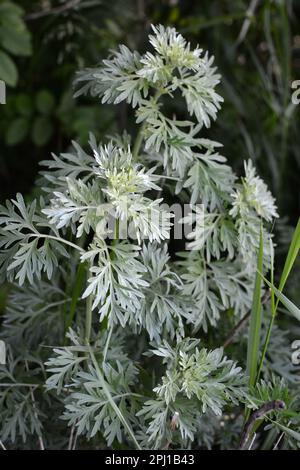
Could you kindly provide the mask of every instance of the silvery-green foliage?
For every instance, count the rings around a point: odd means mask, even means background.
[[[57,394],[61,393],[64,386],[68,384],[80,369],[81,363],[87,360],[87,354],[88,350],[86,346],[82,346],[79,337],[71,328],[66,335],[71,342],[71,346],[60,348],[56,348],[52,351],[55,355],[50,358],[45,364],[50,375],[45,383],[47,390],[55,390]]]
[[[65,335],[70,344],[68,346],[58,347],[53,350],[54,353],[45,364],[49,373],[49,376],[45,385],[48,390],[55,390],[57,394],[66,393],[73,379],[73,375],[76,375],[78,371],[82,371],[84,366],[83,362],[89,362],[88,346],[83,342],[81,332],[75,332],[71,327]],[[123,332],[117,331],[107,353],[106,361],[109,361],[129,364],[130,362],[124,350],[124,343],[125,341]],[[104,334],[95,344],[99,351],[103,352],[108,335]]]
[[[187,249],[192,250],[203,250],[206,259],[209,263],[212,257],[219,260],[222,254],[226,254],[229,259],[233,259],[238,243],[237,232],[234,224],[226,212],[209,212],[202,206],[191,206],[191,210],[188,215],[183,218],[181,222],[190,225],[192,228],[191,232],[187,235],[187,239],[191,240],[187,245]]]
[[[270,222],[274,217],[278,217],[277,210],[274,199],[266,185],[260,177],[256,175],[256,171],[251,160],[250,160],[244,164],[245,170],[245,178],[243,178],[242,184],[238,185],[233,195],[234,199],[233,207],[231,211],[232,215],[235,216],[240,215],[241,217],[245,217],[251,214],[251,210],[253,210],[262,218]]]
[[[92,167],[92,177],[88,183],[80,179],[65,175],[65,192],[54,191],[54,198],[50,200],[50,207],[46,207],[43,212],[57,229],[70,226],[79,238],[83,233],[96,232],[109,226],[113,219],[118,219],[128,231],[129,236],[139,240],[146,238],[159,241],[169,237],[170,223],[170,215],[160,210],[160,199],[154,201],[142,195],[147,191],[160,189],[154,181],[158,179],[152,174],[154,170],[147,170],[139,164],[135,164],[132,160],[132,155],[129,147],[125,150],[121,147],[114,146],[112,142],[105,146],[97,145],[93,136],[90,136],[90,145],[93,152],[94,163]],[[109,232],[105,231],[101,235],[105,235]]]
[[[137,52],[132,52],[125,46],[121,44],[119,51],[115,51],[110,59],[103,61],[103,67],[96,69],[88,69],[83,72],[78,73],[77,83],[81,87],[74,96],[80,96],[80,94],[90,92],[92,96],[101,96],[103,103],[107,102],[117,104],[124,100],[131,104],[135,107],[141,100],[143,96],[146,97],[148,93],[148,86],[147,81],[140,77],[137,72],[141,69],[141,55]],[[81,82],[86,82],[83,86]]]
[[[9,350],[7,365],[5,366],[0,365],[0,381],[1,385],[0,404],[0,430],[1,440],[14,443],[20,437],[23,444],[30,435],[41,436],[43,426],[41,421],[42,413],[37,404],[34,395],[39,387],[39,383],[34,384],[34,373],[29,374],[25,367],[24,356],[14,358]]]
[[[237,185],[232,195],[233,199],[230,214],[233,218],[238,232],[239,246],[239,250],[243,259],[246,264],[251,265],[255,264],[256,253],[259,245],[259,236],[263,219],[269,222],[274,218],[278,217],[275,201],[264,182],[256,175],[256,171],[250,159],[245,165],[245,178],[243,178],[242,183]],[[263,232],[264,248],[264,258],[265,264],[269,267],[272,248],[272,236],[264,228]]]
[[[216,441],[216,437],[218,432],[222,426],[222,417],[215,415],[212,411],[208,410],[206,413],[201,415],[198,425],[198,431],[195,440],[197,443],[197,448],[211,450]]]
[[[62,418],[68,422],[70,426],[75,426],[77,435],[85,435],[90,438],[100,431],[107,442],[109,447],[116,438],[120,442],[124,441],[122,424],[108,400],[106,392],[95,368],[90,362],[88,346],[82,345],[82,338],[71,329],[67,335],[72,345],[54,349],[55,354],[46,364],[50,375],[46,382],[47,390],[56,390],[63,400],[65,408]],[[138,370],[134,364],[127,356],[124,350],[124,340],[121,335],[116,334],[106,357],[99,357],[99,364],[102,359],[103,379],[112,397],[125,419],[130,423],[137,424],[136,414],[139,395],[132,392],[132,387],[136,386]],[[103,351],[107,337],[103,336],[95,345],[95,349]]]
[[[159,449],[168,447],[171,444],[183,447],[188,448],[190,444],[194,442],[197,431],[201,432],[201,418],[203,415],[197,406],[198,404],[196,400],[189,400],[185,398],[178,397],[175,403],[170,403],[167,407],[164,399],[147,400],[142,408],[138,413],[138,417],[145,419],[144,428],[140,436],[142,447],[147,449],[152,448]],[[172,429],[170,424],[174,419],[174,428]]]
[[[195,307],[189,298],[181,293],[182,281],[176,272],[172,270],[166,244],[160,247],[153,244],[144,244],[141,256],[142,262],[147,270],[145,277],[148,284],[143,290],[144,296],[141,302],[141,307],[136,311],[135,318],[136,323],[144,327],[147,331],[151,340],[159,341],[162,335],[166,334],[172,338],[175,336],[178,338],[184,337],[184,328],[183,319],[193,322],[193,311]]]
[[[248,397],[248,407],[255,409],[260,408],[264,403],[276,400],[282,400],[285,405],[284,409],[274,410],[268,416],[269,419],[265,427],[266,431],[272,429],[277,432],[277,438],[282,432],[281,426],[285,426],[285,428],[291,429],[291,433],[287,432],[282,436],[288,447],[295,449],[300,448],[299,435],[300,428],[299,407],[299,395],[296,388],[295,391],[290,391],[284,378],[276,375],[272,374],[269,380],[261,380],[257,385],[255,389],[251,391]]]
[[[257,409],[265,403],[274,400],[282,400],[287,406],[290,401],[289,390],[287,385],[284,379],[277,376],[273,374],[269,380],[261,380],[256,386],[248,398],[249,401],[248,406],[252,408]],[[277,411],[275,412],[283,413],[283,411]]]
[[[227,159],[214,151],[208,150],[204,153],[200,154],[194,154],[195,161],[188,171],[188,177],[184,183],[184,188],[190,188],[191,194],[191,203],[194,204],[200,201],[207,208],[212,211],[216,209],[220,210],[224,208],[224,202],[231,201],[230,194],[235,180],[235,176],[230,167],[225,164],[226,160]]]
[[[203,413],[209,408],[217,415],[221,415],[221,411],[226,402],[231,401],[237,404],[237,398],[243,397],[243,375],[240,367],[237,367],[235,363],[224,356],[222,347],[209,352],[206,348],[198,349],[199,340],[185,338],[182,342],[178,342],[174,351],[166,341],[156,349],[152,350],[153,354],[164,357],[163,362],[167,364],[167,369],[166,374],[162,379],[162,383],[154,389],[158,396],[163,398],[167,405],[171,402],[175,402],[178,393],[190,399],[196,397],[200,402]]]
[[[102,97],[102,102],[119,103],[124,100],[131,104],[134,108],[143,106],[144,99],[148,96],[149,89],[164,89],[164,93],[172,93],[178,88],[186,100],[188,110],[191,115],[196,114],[197,120],[208,127],[211,119],[215,119],[222,99],[214,90],[220,79],[219,75],[215,74],[216,69],[212,67],[213,59],[208,57],[201,49],[197,48],[191,51],[190,46],[182,36],[174,28],[159,26],[153,27],[154,35],[149,35],[149,40],[155,51],[154,53],[148,52],[142,56],[136,51],[132,52],[125,46],[120,46],[120,50],[114,53],[111,59],[103,61],[103,66],[97,69],[90,69],[78,74],[77,83],[87,82],[77,92],[76,96],[90,91],[92,95]]]
[[[23,198],[21,194],[17,194],[16,199],[8,202],[6,206],[1,206],[0,211],[0,221],[1,229],[0,248],[2,248],[0,256],[0,265],[2,274],[7,270],[7,276],[9,280],[17,279],[21,286],[26,279],[32,284],[35,276],[39,279],[44,271],[50,280],[54,270],[58,265],[58,257],[64,256],[68,257],[68,254],[64,247],[59,243],[57,230],[49,224],[47,220],[40,212],[45,203],[41,200],[38,209],[36,200],[26,206]],[[51,238],[44,235],[44,230],[49,230]]]
[[[291,335],[289,331],[279,327],[278,325],[274,325],[267,354],[266,355],[266,362],[264,370],[265,377],[271,379],[272,373],[284,379],[287,384],[293,384],[297,387],[300,382],[300,365],[294,364],[291,360],[291,345],[293,337],[297,337],[296,333]],[[264,332],[267,331],[267,321],[264,327]]]
[[[85,182],[91,177],[93,173],[92,169],[94,164],[94,158],[82,149],[80,145],[73,140],[72,144],[74,152],[62,153],[58,156],[52,153],[52,159],[43,161],[40,163],[47,169],[42,172],[45,181],[43,190],[50,192],[53,187],[57,189],[61,188],[65,189],[66,178],[69,177],[74,179],[79,178]],[[94,136],[90,134],[89,144],[93,152],[97,147]]]
[[[203,263],[218,260],[226,273],[228,258],[233,260],[232,266],[237,269],[235,274],[232,267],[230,279],[237,278],[234,309],[239,315],[251,302],[251,286],[255,276],[256,260],[262,218],[268,223],[277,215],[275,202],[266,185],[257,175],[251,161],[245,164],[246,174],[241,183],[226,162],[226,158],[219,154],[218,149],[222,144],[200,137],[202,125],[209,126],[211,120],[215,118],[221,99],[214,90],[220,78],[207,55],[199,47],[193,50],[183,37],[172,28],[154,27],[149,40],[155,51],[141,56],[124,49],[111,59],[104,62],[103,67],[79,74],[79,83],[88,82],[78,93],[91,91],[106,101],[109,95],[112,101],[126,99],[132,104],[132,95],[124,94],[128,77],[128,89],[135,92],[136,124],[143,124],[141,134],[144,139],[144,151],[148,165],[155,164],[170,176],[179,177],[174,190],[179,194],[186,189],[190,195],[190,204],[202,204],[203,218],[198,208],[193,208],[190,216],[184,218],[182,222],[195,224],[187,248],[201,252],[200,271],[195,282],[200,284],[199,290],[205,295],[193,297],[200,307],[200,315],[197,321],[197,326],[207,327],[207,317],[210,324],[216,325],[222,310],[228,309],[227,293],[220,298],[218,279],[213,278],[215,271],[208,270],[210,276],[203,276]],[[191,120],[177,120],[176,115],[171,118],[164,113],[161,99],[166,94],[172,96],[176,89],[186,101]],[[265,268],[269,267],[272,236],[264,229],[264,256]],[[247,271],[247,287],[243,289],[240,271]],[[112,70],[120,79],[120,84],[113,80]],[[206,277],[210,279],[211,288],[206,287]],[[183,274],[182,279],[191,278],[189,273]],[[138,217],[136,226],[141,225]],[[185,290],[190,294],[188,285]],[[117,86],[113,89],[112,81]],[[159,236],[153,239],[159,241]],[[233,292],[232,286],[228,291]]]
[[[83,294],[83,298],[93,295],[93,300],[92,309],[99,307],[100,321],[108,316],[110,326],[115,323],[120,324],[124,327],[129,318],[134,318],[135,312],[141,308],[141,300],[144,297],[142,288],[149,285],[143,278],[143,273],[147,270],[138,259],[139,247],[124,242],[108,247],[104,241],[97,240],[91,246],[88,252],[82,255],[82,261],[88,261],[91,267],[89,268],[90,276],[88,280],[88,286]]]
[[[24,440],[32,434],[41,437],[42,427],[48,429],[49,419],[41,413],[47,401],[68,428],[68,438],[73,446],[73,435],[100,440],[101,445],[114,448],[118,445],[148,448],[180,448],[211,447],[215,441],[222,442],[219,432],[223,418],[236,407],[239,413],[245,400],[252,409],[257,407],[255,396],[248,400],[243,370],[224,355],[219,343],[222,336],[222,317],[237,322],[251,307],[261,226],[263,225],[264,259],[266,270],[274,247],[267,226],[277,214],[274,199],[250,162],[245,164],[245,177],[240,181],[219,151],[221,144],[201,136],[201,131],[215,120],[222,100],[215,90],[221,78],[207,52],[192,47],[174,28],[154,27],[149,39],[151,50],[141,54],[122,46],[98,67],[78,73],[76,97],[86,92],[111,104],[125,102],[133,108],[139,129],[135,139],[124,132],[99,143],[90,134],[88,150],[75,143],[67,152],[45,161],[39,184],[45,196],[26,205],[21,194],[0,209],[0,267],[4,277],[19,284],[12,283],[2,336],[19,357],[1,369],[0,378],[10,385],[0,390],[2,428],[0,439],[11,442],[18,435]],[[163,197],[174,196],[182,203],[190,204],[190,214],[182,215],[182,223],[190,226],[185,253],[168,252],[173,215],[163,207]],[[167,115],[164,98],[172,99],[183,98],[188,119]],[[28,349],[35,349],[37,357],[26,368],[20,354],[28,355]],[[23,384],[24,370],[36,381],[28,387]],[[199,330],[204,336],[201,349],[198,339],[189,338]],[[275,356],[269,368],[279,371],[281,366]],[[43,363],[48,367],[46,378]]]
[[[168,421],[172,419],[176,420],[173,431],[177,431],[185,443],[188,439],[193,441],[201,426],[201,416],[209,410],[215,415],[220,416],[225,405],[229,403],[237,404],[245,398],[244,376],[240,368],[235,363],[224,356],[222,347],[209,352],[206,348],[198,348],[199,340],[186,337],[183,341],[179,341],[173,349],[165,340],[153,349],[151,353],[163,358],[163,362],[166,366],[166,371],[159,384],[153,389],[157,395],[157,400],[151,400],[145,403],[144,408],[140,413],[150,420],[148,431],[149,437],[149,442],[153,442],[155,447],[159,447],[166,441],[176,439],[176,435],[171,437],[170,428]]]
[[[120,443],[124,442],[123,429],[122,423],[111,406],[103,389],[102,383],[99,379],[93,366],[89,365],[88,371],[80,371],[74,376],[72,386],[72,392],[68,399],[63,417],[70,425],[75,425],[78,435],[83,434],[90,438],[100,431],[107,442],[107,446],[111,446],[115,439]],[[104,378],[109,388],[111,394],[120,411],[126,420],[131,424],[136,424],[137,420],[135,416],[137,409],[137,405],[134,395],[131,391],[131,387],[136,386],[136,379],[137,371],[133,364],[129,362],[125,365],[117,362],[114,366],[106,364],[103,368]]]
[[[209,128],[211,119],[215,119],[222,99],[214,90],[220,79],[213,66],[213,57],[209,58],[199,47],[191,51],[190,44],[173,28],[153,27],[154,34],[149,36],[149,40],[154,49],[154,53],[148,52],[142,56],[138,53],[129,51],[126,46],[121,46],[120,51],[115,53],[110,60],[105,60],[101,68],[86,70],[78,75],[77,83],[81,85],[86,82],[77,92],[76,96],[90,91],[93,96],[102,96],[102,102],[109,102],[118,103],[125,100],[137,109],[137,123],[144,123],[145,149],[162,150],[165,169],[169,166],[182,177],[189,161],[193,160],[192,146],[202,145],[197,135],[203,124]],[[191,122],[172,119],[162,113],[158,101],[158,96],[167,94],[172,96],[177,89],[186,101],[188,113],[192,116],[196,116],[198,124]],[[157,91],[154,98],[149,91],[153,89]]]
[[[239,260],[233,261],[229,261],[224,259],[207,262],[202,251],[193,251],[181,253],[183,260],[179,262],[181,269],[183,284],[181,288],[183,294],[188,297],[194,299],[195,304],[193,325],[196,331],[201,327],[206,331],[209,325],[216,326],[222,313],[228,309],[233,308],[236,315],[241,316],[246,313],[251,304],[251,295],[253,288],[253,280],[249,276],[247,269]]]
[[[0,335],[14,344],[16,348],[24,345],[35,348],[47,336],[48,340],[52,336],[52,341],[57,341],[58,338],[62,338],[62,331],[64,324],[62,316],[63,307],[70,305],[70,298],[67,298],[65,292],[59,285],[59,279],[56,275],[51,281],[44,279],[37,283],[31,284],[25,283],[23,286],[13,285],[8,297],[6,311],[3,320],[3,324],[5,335]]]
[[[53,193],[55,198],[51,199],[51,207],[44,209],[43,212],[49,219],[51,223],[59,229],[67,226],[71,227],[74,233],[76,229],[76,237],[80,238],[84,232],[88,234],[92,227],[95,231],[98,219],[97,218],[97,211],[103,200],[102,195],[94,180],[92,184],[88,183],[85,183],[81,180],[77,180],[67,177],[66,180],[67,189],[66,193],[56,192]]]

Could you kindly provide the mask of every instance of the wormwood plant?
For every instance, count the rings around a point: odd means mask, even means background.
[[[1,208],[1,276],[10,283],[10,293],[1,335],[7,345],[7,364],[0,369],[0,406],[1,446],[11,448],[156,448],[236,448],[243,425],[243,410],[258,410],[259,416],[268,420],[270,446],[284,430],[286,446],[297,446],[299,420],[295,371],[282,364],[289,342],[277,325],[270,338],[271,358],[265,353],[260,377],[249,383],[246,361],[247,334],[242,332],[231,346],[229,359],[221,346],[227,333],[251,308],[259,253],[261,275],[266,274],[273,259],[273,247],[268,225],[277,215],[275,201],[250,160],[244,163],[245,175],[239,180],[219,151],[221,144],[203,137],[203,132],[216,118],[222,99],[215,89],[220,80],[210,56],[198,47],[194,49],[174,29],[157,26],[149,37],[151,50],[142,55],[122,46],[98,67],[78,73],[76,97],[88,92],[105,103],[117,104],[124,101],[133,108],[138,130],[134,138],[125,132],[99,144],[91,134],[87,151],[74,142],[72,150],[43,163],[44,169],[40,180],[41,196],[27,205],[21,194]],[[168,113],[168,102],[185,101],[188,118]],[[172,225],[181,224],[190,228],[184,243],[173,239]],[[166,206],[171,201],[181,208],[188,204],[189,211],[176,218],[175,206]],[[266,334],[267,308],[261,331]]]

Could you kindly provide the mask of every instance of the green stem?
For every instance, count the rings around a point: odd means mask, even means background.
[[[100,369],[99,365],[93,352],[89,345],[89,351],[92,361],[97,373],[99,381],[104,392],[111,406],[122,423],[133,441],[137,449],[141,451],[141,448],[135,437],[134,433],[129,424],[116,404],[111,394],[107,384]]]
[[[142,144],[144,137],[144,132],[146,125],[146,121],[144,121],[136,137],[132,152],[133,160],[136,161]],[[156,103],[161,95],[163,94],[163,91],[159,89],[160,90],[156,90],[156,91],[153,98],[154,103]]]
[[[77,304],[79,299],[81,295],[83,283],[85,278],[86,268],[85,270],[86,267],[84,263],[80,263],[77,269],[77,271],[74,285],[72,288],[73,293],[72,294],[71,304],[69,310],[68,316],[66,320],[65,327],[65,333],[67,332],[69,328],[72,324],[75,316]]]
[[[77,305],[81,295],[85,278],[86,268],[86,264],[81,262],[79,253],[77,252],[74,256],[74,261],[78,263],[75,279],[75,281],[73,285],[67,282],[67,289],[71,296],[71,303],[69,307],[69,312],[67,313],[67,303],[66,301],[64,311],[65,325],[65,343],[66,341],[66,334],[71,326],[75,318]],[[78,241],[78,246],[83,250],[87,239],[87,235],[85,231]]]
[[[269,323],[267,332],[263,347],[261,359],[259,365],[256,379],[255,383],[258,381],[260,376],[265,358],[269,344],[271,336],[271,334],[275,318],[276,312],[276,306],[274,311],[273,309],[274,301],[273,299],[271,300],[272,304],[272,315],[271,319]]]
[[[139,131],[136,138],[133,149],[132,153],[133,157],[133,160],[136,161],[142,144],[144,136],[144,131],[146,126],[146,122],[144,122]]]
[[[116,219],[115,231],[114,238],[114,239],[112,243],[113,246],[117,245],[119,241],[119,237],[120,223],[119,219]]]
[[[31,236],[34,236],[38,238],[42,238],[55,240],[68,245],[77,250],[81,252],[81,253],[85,253],[84,249],[83,249],[77,245],[62,238],[54,236],[48,235],[39,234],[35,235],[36,234],[31,234]]]
[[[107,322],[108,324],[106,328],[107,329],[109,329],[108,335],[103,354],[103,364],[106,360],[107,354],[112,334],[113,329],[113,325],[109,326],[109,322]],[[112,242],[112,246],[116,246],[117,245],[119,241],[119,237],[120,223],[119,219],[116,219],[114,238]],[[113,250],[110,255],[111,260],[115,259],[115,253]]]
[[[92,307],[93,299],[91,294],[90,296],[88,296],[86,303],[86,313],[85,332],[85,341],[88,346],[90,342],[91,331],[92,321]]]
[[[275,315],[272,315],[272,317],[269,323],[269,324],[265,340],[263,348],[262,355],[259,366],[255,383],[256,382],[260,379],[259,378],[263,365],[266,354],[268,348],[272,330],[275,318]]]
[[[275,318],[278,305],[278,300],[275,304],[275,295],[273,289],[271,291],[271,310],[272,316],[268,326],[268,328],[262,352],[261,360],[260,361],[256,378],[255,383],[259,380],[259,379],[265,358],[269,344],[272,330]],[[274,263],[272,245],[271,248],[271,284],[274,285]]]
[[[112,325],[109,329],[108,335],[105,346],[103,354],[103,363],[105,363],[110,342],[113,330],[113,329]]]
[[[33,406],[33,412],[36,419],[38,422],[38,415],[35,397],[34,396],[34,389],[32,388],[30,388],[30,393],[31,399]],[[38,437],[40,448],[40,450],[45,450],[45,448],[42,435],[41,432],[38,432]],[[26,359],[25,361],[25,367],[27,371],[28,373],[29,371],[28,361]]]

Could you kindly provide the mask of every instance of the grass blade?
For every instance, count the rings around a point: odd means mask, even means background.
[[[260,240],[258,258],[258,271],[256,275],[255,286],[252,305],[250,321],[250,328],[248,340],[247,357],[247,373],[249,377],[249,386],[253,386],[256,380],[258,363],[258,357],[260,340],[261,324],[261,314],[262,310],[261,295],[261,291],[262,279],[259,273],[262,272],[263,266],[263,234],[261,228],[260,236]]]
[[[282,291],[284,287],[289,275],[298,254],[300,247],[300,217],[299,219],[296,228],[294,232],[292,240],[289,249],[284,266],[279,285],[279,291]]]
[[[291,314],[293,316],[299,321],[300,321],[300,309],[291,301],[278,289],[263,276],[261,277],[263,278],[265,283],[269,286],[276,296],[278,300],[282,303]]]
[[[273,260],[271,257],[271,283],[266,279],[262,276],[262,271],[258,271],[260,275],[269,286],[271,288],[272,296],[272,314],[264,343],[261,360],[258,371],[257,378],[258,379],[263,366],[264,359],[268,348],[272,330],[279,302],[281,300],[288,310],[293,315],[298,319],[299,319],[298,309],[293,303],[282,294],[282,292],[297,256],[300,248],[300,217],[298,223],[294,232],[293,236],[286,259],[280,281],[279,288],[280,289],[276,289],[274,285],[273,268]],[[274,293],[278,297],[275,305],[274,304]]]

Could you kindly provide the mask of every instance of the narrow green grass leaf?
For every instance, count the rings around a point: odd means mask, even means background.
[[[284,287],[289,275],[298,254],[300,247],[300,217],[299,219],[296,228],[294,232],[292,240],[289,249],[281,277],[279,285],[279,291],[282,291]]]
[[[288,299],[282,294],[282,292],[297,256],[300,248],[300,217],[298,223],[294,232],[293,236],[286,259],[283,271],[280,280],[279,289],[276,289],[274,285],[274,273],[273,256],[271,256],[271,283],[263,277],[262,271],[258,270],[258,272],[271,289],[271,300],[272,316],[270,320],[264,344],[260,364],[258,370],[257,379],[258,379],[263,366],[264,359],[268,348],[273,326],[274,323],[279,302],[281,300],[291,314],[299,320],[299,315],[297,307]],[[276,304],[274,301],[274,293],[277,298]]]
[[[281,292],[271,283],[263,276],[262,277],[265,283],[269,286],[276,296],[278,300],[280,300],[282,303],[293,316],[299,321],[300,321],[300,309]]]
[[[261,322],[261,314],[262,310],[261,297],[261,291],[262,279],[259,273],[262,272],[263,266],[263,235],[261,230],[260,236],[260,240],[258,256],[258,271],[256,275],[255,286],[252,305],[250,323],[250,328],[248,340],[247,357],[247,373],[249,377],[249,386],[254,386],[257,374],[258,360],[259,346],[260,342]]]

